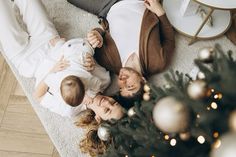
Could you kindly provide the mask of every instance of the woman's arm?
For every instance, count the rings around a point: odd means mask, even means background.
[[[59,72],[57,71],[61,71],[65,69],[69,66],[69,62],[64,59],[64,56],[62,56],[60,60],[56,63],[52,69],[50,70],[49,71],[46,75],[37,86],[34,92],[34,94],[33,94],[36,100],[41,101],[42,97],[45,95],[49,88],[49,87],[45,82],[45,80],[49,74]]]
[[[173,51],[175,46],[174,30],[173,29],[167,17],[163,8],[159,2],[159,0],[145,0],[145,4],[147,8],[148,9],[155,14],[159,19],[159,23],[160,33],[161,43],[164,51],[168,53]]]

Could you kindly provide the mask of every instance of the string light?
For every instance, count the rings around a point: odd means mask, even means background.
[[[128,157],[128,155],[125,155],[125,157]]]
[[[216,109],[217,109],[218,105],[214,102],[211,103],[211,108]]]
[[[210,109],[210,107],[207,107],[208,112]]]
[[[217,99],[220,97],[216,94],[215,96],[214,94],[214,98]]]
[[[212,94],[215,90],[213,89],[211,89]]]
[[[216,140],[214,144],[212,145],[214,149],[215,148],[216,149],[220,147],[221,145],[221,140],[217,139],[219,140]]]
[[[175,146],[177,142],[176,139],[171,139],[170,141],[170,145],[173,146]]]
[[[165,135],[164,138],[165,140],[169,140],[169,135]]]
[[[197,114],[197,118],[200,118],[200,116],[201,115]]]
[[[214,132],[213,135],[214,138],[218,138],[219,137],[219,133],[218,132]]]
[[[220,92],[218,95],[219,100],[220,98],[221,100],[223,96]]]
[[[201,144],[205,143],[205,138],[203,136],[199,136],[197,139],[197,141]]]

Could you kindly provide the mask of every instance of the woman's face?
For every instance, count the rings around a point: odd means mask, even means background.
[[[120,89],[120,93],[122,96],[129,97],[133,95],[137,92],[138,92],[141,87],[141,82],[143,81],[143,77],[137,72],[134,70],[130,68],[122,68],[120,71],[118,78],[118,85]]]
[[[95,97],[93,101],[93,105],[90,108],[94,111],[96,115],[96,118],[99,122],[99,118],[100,119],[107,121],[106,120],[116,119],[117,120],[123,117],[124,113],[124,110],[119,103],[116,102],[113,98],[105,96],[101,96],[99,95]]]

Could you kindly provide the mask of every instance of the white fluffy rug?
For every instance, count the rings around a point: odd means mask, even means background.
[[[46,130],[53,142],[58,151],[62,157],[83,157],[88,156],[81,153],[78,148],[78,144],[83,135],[82,129],[75,127],[70,119],[66,119],[43,108],[33,100],[31,93],[32,93],[34,85],[34,80],[30,79],[26,79],[19,76],[16,70],[9,61],[8,61],[19,82],[22,86],[33,107],[38,115]],[[87,32],[92,28],[98,25],[98,19],[94,16],[83,11],[75,7],[70,4],[65,0],[43,0],[48,12],[61,36],[69,39],[75,37],[85,37]],[[196,57],[199,49],[205,46],[212,46],[216,43],[220,43],[225,51],[230,49],[236,52],[236,47],[224,36],[216,40],[206,41],[202,41],[198,42],[191,46],[187,46],[190,39],[178,34],[176,36],[176,52],[171,67],[185,73],[189,73],[194,67],[193,61]],[[151,81],[158,84],[164,81],[160,74],[151,78]]]

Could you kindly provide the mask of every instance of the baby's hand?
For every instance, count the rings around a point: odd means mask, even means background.
[[[85,94],[84,98],[82,103],[86,105],[94,103],[93,102],[93,98],[92,98]]]
[[[54,66],[50,71],[50,73],[55,73],[63,70],[70,66],[69,62],[63,58],[65,57],[63,55],[61,58]]]
[[[83,67],[84,66],[88,72],[90,72],[94,70],[95,68],[95,61],[92,55],[91,55],[87,53],[85,57],[84,63]]]
[[[63,38],[59,37],[61,36],[56,36],[56,37],[50,40],[49,43],[52,44],[50,45],[54,47],[57,43],[57,42],[61,40],[65,41],[67,39]]]
[[[103,39],[99,32],[95,30],[90,31],[87,35],[87,39],[90,44],[93,48],[101,48],[103,44]]]

